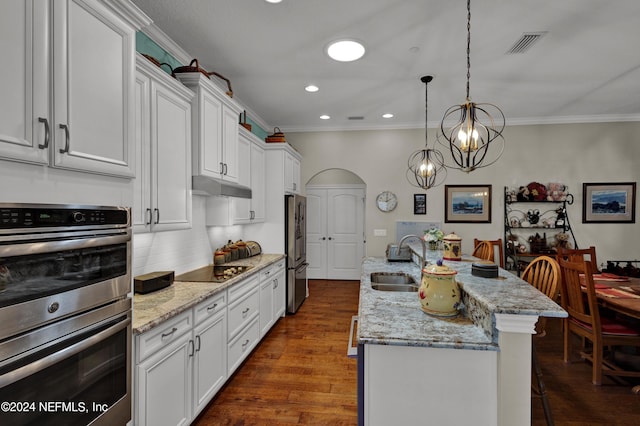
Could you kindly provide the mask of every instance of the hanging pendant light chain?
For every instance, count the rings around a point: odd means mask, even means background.
[[[468,12],[467,17],[467,52],[466,50],[467,56],[467,72],[466,93],[466,100],[470,100],[470,57],[471,25],[471,17],[470,0],[467,0],[467,8]]]

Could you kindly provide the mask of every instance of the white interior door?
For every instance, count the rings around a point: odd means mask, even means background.
[[[335,187],[333,188],[307,188],[306,194],[307,200],[307,260],[309,264],[307,271],[309,279],[333,279],[356,280],[360,279],[361,264],[364,253],[364,205],[365,189],[361,187]]]
[[[306,221],[307,231],[307,262],[310,264],[307,268],[307,277],[310,279],[327,279],[327,205],[326,190],[315,190],[307,189],[306,193],[307,209]]]
[[[355,280],[360,279],[362,258],[364,253],[364,189],[328,189],[327,194],[327,230],[328,234],[327,257],[327,274],[329,279],[336,279]]]

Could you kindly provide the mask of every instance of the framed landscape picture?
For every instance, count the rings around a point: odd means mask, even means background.
[[[635,206],[636,182],[628,182],[626,183],[583,183],[583,223],[635,223]]]
[[[491,223],[491,185],[445,185],[445,223]]]

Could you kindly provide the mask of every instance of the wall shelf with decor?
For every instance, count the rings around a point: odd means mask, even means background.
[[[574,197],[566,189],[564,185],[553,183],[546,186],[536,182],[532,182],[525,186],[521,186],[517,189],[505,187],[504,214],[505,268],[518,273],[522,272],[528,263],[537,257],[543,255],[555,256],[557,246],[572,248],[577,248],[576,240],[567,215],[567,206],[573,205]]]

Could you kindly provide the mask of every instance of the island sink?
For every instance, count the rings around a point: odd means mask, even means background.
[[[381,291],[412,292],[417,292],[419,288],[414,278],[410,275],[403,273],[375,272],[371,274],[371,285],[373,289]]]

